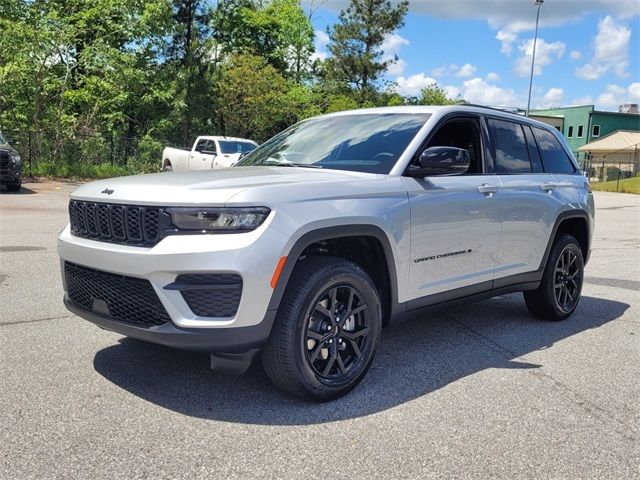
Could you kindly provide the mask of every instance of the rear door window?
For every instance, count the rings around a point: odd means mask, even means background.
[[[533,131],[540,151],[545,172],[552,173],[574,173],[575,169],[567,153],[562,146],[557,138],[552,133],[540,128],[533,127]]]
[[[489,128],[492,144],[494,156],[494,165],[495,173],[500,174],[523,174],[532,172],[531,163],[529,157],[529,153],[522,126],[518,123],[494,119],[487,119],[487,123]]]

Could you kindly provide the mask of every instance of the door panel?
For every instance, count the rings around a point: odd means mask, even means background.
[[[498,254],[495,279],[515,274],[534,271],[539,268],[556,219],[564,207],[564,200],[560,191],[555,186],[556,179],[550,174],[526,174],[522,175],[499,175],[503,188],[503,199],[504,203],[501,246]]]
[[[193,150],[189,159],[189,170],[208,170],[212,168],[215,155],[202,152],[211,152],[216,151],[216,145],[214,140],[199,140],[196,146],[197,150]]]
[[[464,175],[454,176],[431,177],[424,179],[404,177],[408,192],[411,211],[411,260],[408,297],[413,299],[461,287],[488,282],[482,289],[491,288],[494,266],[500,242],[502,211],[502,194],[498,177],[493,175]]]

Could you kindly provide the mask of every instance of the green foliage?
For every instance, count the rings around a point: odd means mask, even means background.
[[[330,58],[324,62],[314,57],[314,29],[299,0],[226,0],[214,3],[207,0],[5,0],[0,3],[0,128],[22,143],[19,148],[26,164],[38,175],[101,177],[156,171],[160,168],[161,152],[165,145],[190,145],[197,135],[237,135],[262,141],[298,121],[316,115],[367,106],[398,105],[410,103],[380,79],[394,59],[385,58],[381,48],[384,37],[402,25],[407,8],[406,1],[391,4],[386,0],[354,0],[341,14],[339,23],[331,29]]]
[[[225,127],[225,131],[230,135],[255,139],[260,142],[265,140],[287,125],[287,100],[288,83],[281,74],[262,57],[248,54],[239,54],[232,58],[230,63],[223,72],[219,86],[219,111]],[[247,78],[252,78],[252,82],[247,82]]]
[[[341,11],[338,23],[328,30],[330,41],[328,48],[332,56],[327,60],[327,74],[335,81],[356,89],[358,105],[363,105],[368,101],[372,101],[375,95],[376,83],[380,77],[397,59],[384,59],[381,47],[386,35],[390,34],[403,25],[404,17],[408,9],[408,1],[402,0],[394,5],[388,0],[352,0],[346,10]]]
[[[417,101],[421,105],[451,105],[459,103],[460,99],[453,99],[449,98],[444,90],[436,84],[434,83],[422,89],[419,97]]]

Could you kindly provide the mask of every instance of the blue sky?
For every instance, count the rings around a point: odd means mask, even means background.
[[[536,9],[531,0],[413,0],[410,4],[404,27],[388,37],[384,47],[386,53],[398,55],[399,61],[388,70],[387,78],[396,82],[398,92],[414,96],[424,86],[435,81],[452,96],[461,96],[471,102],[493,105],[522,107],[526,105]],[[640,103],[640,0],[546,0],[541,8],[532,107],[550,107],[593,103],[603,110],[616,110],[619,103]],[[313,21],[316,32],[317,56],[326,56],[326,26],[337,22],[339,10],[347,5],[347,0],[328,0],[315,10]]]

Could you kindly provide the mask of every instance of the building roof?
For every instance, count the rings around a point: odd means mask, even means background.
[[[606,152],[610,153],[627,151],[631,152],[637,149],[640,150],[640,132],[634,131],[627,131],[619,130],[590,143],[584,145],[577,149],[578,151],[585,152]]]

